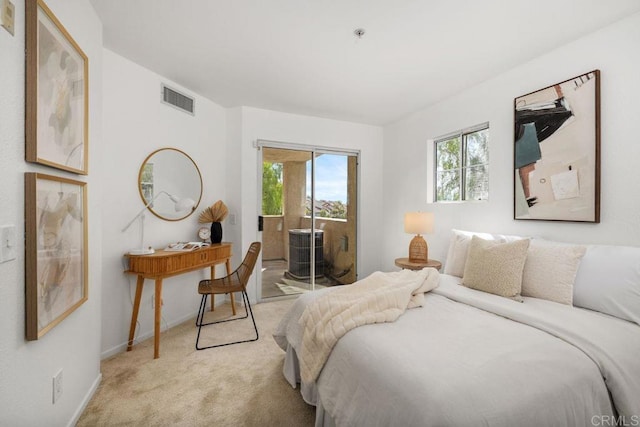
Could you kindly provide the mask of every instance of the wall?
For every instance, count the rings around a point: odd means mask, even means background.
[[[632,245],[640,243],[640,200],[635,196],[638,192],[636,159],[640,157],[640,145],[636,143],[637,123],[640,107],[636,100],[640,87],[637,70],[640,65],[640,14],[636,14],[557,49],[389,126],[384,129],[385,148],[384,181],[385,207],[384,223],[388,224],[383,253],[384,267],[391,270],[395,257],[406,256],[411,235],[403,234],[403,213],[412,210],[425,210],[435,212],[435,232],[427,237],[431,257],[444,260],[448,246],[449,230],[453,228],[538,236],[563,241]],[[601,69],[601,135],[602,147],[601,170],[601,224],[513,220],[513,99],[519,96],[594,69]],[[486,121],[490,121],[490,198],[489,202],[436,204],[427,203],[427,190],[433,173],[432,163],[427,161],[427,139]]]
[[[24,0],[16,0],[15,5],[15,37],[0,27],[0,51],[2,55],[0,70],[0,185],[0,225],[15,224],[17,236],[24,236],[24,172],[40,172],[88,182],[89,268],[89,283],[88,300],[65,319],[37,341],[25,341],[25,316],[24,241],[18,238],[17,259],[0,265],[0,425],[41,425],[60,426],[73,425],[100,382],[101,269],[102,183],[100,179],[103,171],[102,114],[102,25],[90,4],[84,0],[48,0],[47,4],[73,37],[89,58],[89,176],[80,176],[24,162],[24,49],[25,34]],[[63,393],[60,400],[52,405],[52,377],[63,368]]]
[[[354,221],[350,220],[330,219],[316,218],[316,228],[323,230],[323,246],[324,274],[333,278],[338,282],[344,284],[349,284],[355,282],[354,259],[354,254],[355,250],[354,246],[348,243],[354,241],[355,231],[352,225]],[[311,217],[304,217],[300,219],[301,228],[311,228]]]
[[[177,84],[116,54],[104,48],[104,144],[110,148],[104,152],[104,165],[118,165],[106,168],[102,176],[106,188],[103,197],[103,284],[103,308],[105,315],[102,325],[102,357],[108,356],[124,350],[127,343],[136,278],[123,273],[123,254],[139,245],[139,224],[134,224],[123,234],[122,229],[144,205],[138,192],[137,180],[140,166],[148,155],[159,148],[170,147],[180,149],[189,155],[199,167],[203,181],[203,194],[201,202],[194,214],[182,221],[164,221],[149,213],[145,215],[145,246],[163,247],[170,242],[198,240],[197,231],[200,225],[197,221],[199,213],[219,199],[226,201],[226,112],[220,106],[181,87]],[[165,280],[163,286],[162,330],[195,317],[199,302],[196,283],[209,275],[204,269]],[[152,282],[148,280],[144,288],[138,319],[139,323],[136,334],[136,342],[153,335]],[[195,117],[160,102],[162,82],[195,98]],[[220,265],[218,275],[222,275],[225,269]],[[230,240],[225,233],[224,240]]]
[[[277,215],[279,216],[264,216],[262,238],[263,245],[262,248],[262,258],[265,260],[278,260],[287,259],[287,255],[284,248],[285,234],[283,225],[285,216]]]
[[[382,195],[380,191],[382,187],[382,129],[379,127],[244,107],[229,110],[228,123],[232,122],[235,128],[229,130],[231,136],[228,143],[228,150],[232,150],[234,158],[238,160],[237,168],[229,168],[227,175],[228,192],[238,195],[234,200],[229,212],[239,212],[238,223],[241,246],[237,244],[234,250],[235,254],[244,253],[252,241],[258,239],[257,222],[260,199],[258,192],[258,151],[253,145],[258,139],[306,145],[312,145],[360,150],[360,174],[359,178],[360,204],[360,213],[357,239],[359,244],[358,265],[359,276],[364,277],[380,267],[382,237],[379,231],[383,217]],[[258,299],[258,291],[256,285],[256,276],[254,273],[248,290],[251,300]],[[255,270],[260,272],[260,264]]]
[[[289,260],[289,239],[288,230],[293,229],[302,228],[301,219],[306,213],[306,194],[307,190],[306,161],[288,161],[283,163],[283,187],[284,217],[282,237],[283,241],[283,245],[284,259]],[[258,206],[259,211],[261,206]]]

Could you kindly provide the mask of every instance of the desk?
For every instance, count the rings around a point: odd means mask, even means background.
[[[129,260],[129,268],[125,273],[138,275],[135,298],[133,307],[127,351],[132,349],[134,336],[144,283],[144,279],[154,279],[155,285],[154,359],[159,358],[159,353],[163,279],[173,276],[209,267],[211,271],[211,278],[215,278],[215,265],[225,263],[227,274],[231,273],[230,261],[232,244],[224,242],[192,251],[184,252],[178,252],[158,250],[153,254],[145,255],[125,255]],[[235,315],[235,301],[231,293],[232,307]],[[214,302],[212,297],[211,305],[213,310]]]
[[[442,265],[440,261],[432,259],[430,259],[426,262],[410,262],[409,258],[397,258],[395,261],[395,265],[401,268],[405,269],[416,270],[420,270],[426,267],[431,267],[440,270]]]

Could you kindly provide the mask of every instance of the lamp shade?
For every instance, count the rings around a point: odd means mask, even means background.
[[[193,210],[195,205],[195,201],[189,198],[180,199],[180,198],[165,191],[159,191],[138,213],[122,230],[123,233],[132,225],[135,220],[140,219],[140,248],[131,250],[129,253],[135,255],[142,255],[154,253],[153,247],[145,248],[143,244],[144,242],[144,213],[155,200],[162,194],[164,194],[170,198],[174,203],[176,212],[192,209]]]
[[[418,234],[431,233],[433,230],[434,216],[432,212],[409,212],[405,214],[404,223],[404,228],[406,233],[411,234]]]
[[[175,208],[176,212],[180,212],[185,211],[191,209],[195,206],[195,202],[193,199],[187,198],[183,198],[185,199],[179,199],[175,204]]]

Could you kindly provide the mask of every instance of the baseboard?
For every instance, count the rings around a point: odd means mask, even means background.
[[[126,351],[128,342],[126,341],[109,349],[101,353],[101,361],[112,356]],[[197,311],[190,314],[188,314],[165,324],[167,329],[171,328],[191,319],[195,319],[197,315]],[[154,336],[154,330],[153,329],[140,333],[135,339],[137,343],[145,340]],[[223,300],[220,304],[220,306],[224,302]],[[219,305],[217,303],[216,307]]]
[[[102,360],[123,352],[126,351],[128,342],[124,342],[102,352],[100,356]],[[191,319],[195,319],[197,315],[197,311],[184,316],[166,324],[167,328],[171,328]],[[152,329],[141,333],[136,337],[136,342],[140,342],[145,340],[154,336],[154,331]],[[226,295],[225,298],[216,298],[215,308],[216,307],[226,304],[230,304],[230,298]],[[240,298],[236,298],[235,302],[237,307],[244,307],[241,295]]]
[[[102,379],[102,375],[100,372],[87,392],[79,407],[74,414],[68,426],[68,427],[72,427],[76,425],[84,411],[93,397]]]

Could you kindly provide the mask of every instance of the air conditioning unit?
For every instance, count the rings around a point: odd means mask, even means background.
[[[289,232],[289,268],[286,274],[297,280],[308,280],[311,276],[311,244],[315,244],[315,277],[320,278],[324,276],[323,243],[323,230],[315,230],[315,236],[312,238],[310,229],[291,229]]]
[[[166,104],[195,116],[195,99],[177,91],[162,83],[162,96],[161,101]]]

